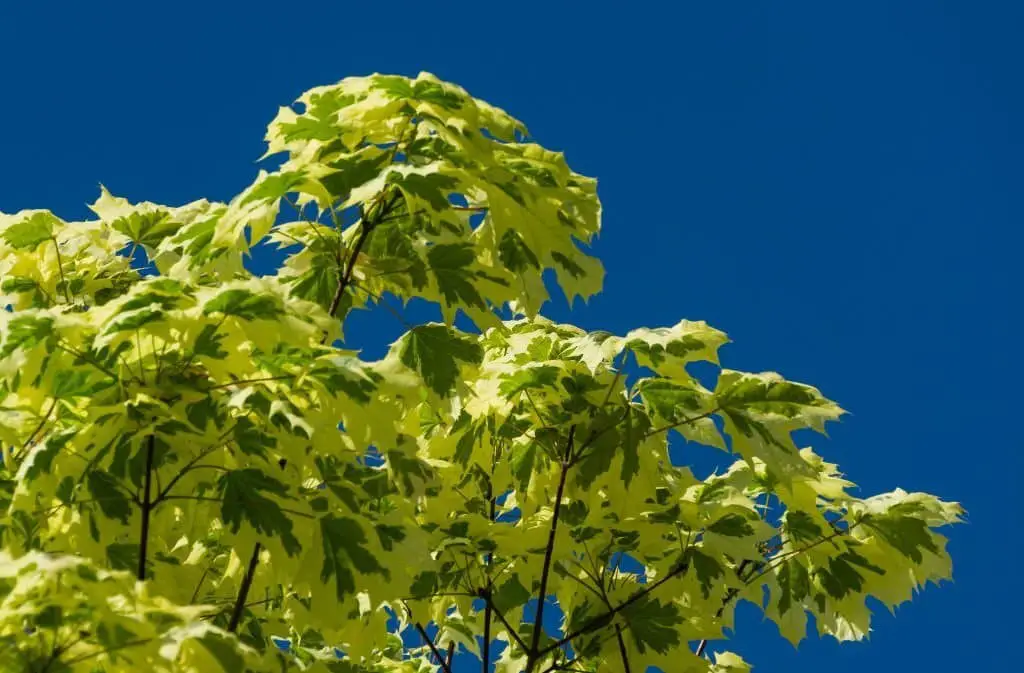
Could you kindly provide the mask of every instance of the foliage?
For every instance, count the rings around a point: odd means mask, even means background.
[[[792,439],[796,430],[821,430],[844,412],[816,389],[776,375],[721,369],[717,355],[727,336],[701,321],[613,336],[553,323],[537,315],[548,296],[544,275],[551,271],[569,300],[592,296],[602,284],[602,266],[584,250],[601,225],[595,181],[571,171],[562,155],[527,141],[520,121],[424,73],[415,79],[375,74],[312,90],[276,116],[267,133],[268,153],[283,159],[229,203],[198,201],[179,207],[130,202],[103,190],[89,222],[65,222],[46,210],[0,215],[0,431],[4,462],[0,491],[0,670],[80,673],[99,671],[451,671],[453,651],[481,658],[500,673],[615,670],[748,671],[735,653],[705,653],[706,643],[726,638],[738,601],[754,603],[795,644],[805,636],[809,614],[820,632],[846,641],[869,633],[869,596],[892,608],[951,572],[945,539],[933,529],[959,520],[960,506],[904,490],[860,499],[834,466]],[[366,361],[345,342],[342,327],[352,310],[380,305],[390,297],[434,301],[445,321],[410,327],[380,361]],[[737,455],[729,470],[703,478],[669,460],[668,443],[675,436]],[[285,260],[275,274],[257,277],[244,266],[248,253],[278,245]],[[460,312],[479,329],[464,332],[453,325]],[[690,365],[700,362],[716,375],[697,379]]]

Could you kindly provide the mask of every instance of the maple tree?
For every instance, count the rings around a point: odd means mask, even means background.
[[[267,131],[268,153],[283,160],[227,204],[200,200],[178,207],[129,202],[103,190],[88,222],[66,222],[43,209],[0,216],[0,397],[0,670],[38,672],[183,671],[452,671],[455,652],[499,673],[574,671],[747,671],[751,666],[724,649],[738,602],[754,603],[795,644],[804,637],[811,614],[820,633],[855,641],[869,633],[868,597],[894,607],[927,583],[951,576],[945,538],[934,529],[961,519],[959,505],[901,490],[861,499],[833,465],[791,438],[798,429],[822,430],[844,412],[815,388],[779,376],[722,369],[717,353],[728,337],[701,321],[614,335],[551,322],[537,314],[548,298],[544,274],[551,271],[570,302],[600,290],[603,267],[583,249],[601,227],[595,180],[572,172],[562,155],[527,141],[522,123],[453,85],[423,73],[418,78],[372,75],[313,89],[278,114]],[[434,302],[444,322],[411,326],[380,361],[363,360],[341,331],[352,310],[379,306],[387,296]],[[671,436],[736,454],[729,470],[702,478],[668,459]],[[256,247],[278,246],[285,260],[271,275],[256,276],[243,263]],[[691,373],[698,361],[714,366],[713,382]],[[478,329],[454,327],[459,312]]]

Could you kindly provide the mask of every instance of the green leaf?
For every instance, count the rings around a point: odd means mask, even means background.
[[[530,268],[539,269],[540,263],[536,255],[528,246],[520,234],[514,230],[510,229],[503,234],[498,247],[499,259],[506,268],[513,272],[521,272]]]
[[[248,320],[272,320],[282,315],[283,311],[276,297],[264,294],[257,294],[245,289],[229,289],[218,294],[205,304],[203,311],[206,315],[217,313],[229,316],[233,316]]]
[[[12,222],[0,230],[0,236],[12,247],[16,249],[30,249],[35,248],[40,244],[53,238],[55,225],[59,224],[59,220],[47,211],[28,211],[28,214],[17,220],[18,216],[13,216]]]
[[[356,573],[363,574],[373,573],[387,576],[387,572],[377,561],[372,553],[366,548],[367,538],[358,522],[350,518],[327,515],[320,520],[320,529],[323,540],[323,562],[320,575],[321,581],[326,583],[334,579],[337,599],[342,602],[347,595],[355,593],[357,589]]]
[[[715,522],[706,529],[710,532],[731,537],[742,537],[749,536],[754,534],[754,530],[747,518],[738,514],[728,514]]]
[[[798,510],[790,510],[785,513],[784,522],[784,529],[792,543],[799,545],[803,543],[814,542],[821,539],[824,535],[822,528],[819,525],[808,513]]]
[[[53,334],[54,320],[51,316],[43,314],[21,314],[14,317],[8,322],[3,334],[3,347],[0,351],[0,358],[6,357],[18,349],[29,349],[49,339]]]
[[[810,595],[810,579],[806,567],[797,560],[789,560],[782,563],[776,572],[778,584],[781,591],[778,600],[777,606],[779,614],[783,615],[792,608],[803,609],[799,607],[804,599]]]
[[[123,525],[127,523],[131,514],[131,504],[117,478],[109,473],[96,470],[88,472],[86,483],[92,499],[96,501],[105,516],[119,520]]]
[[[648,595],[627,607],[622,612],[629,627],[629,631],[639,651],[643,653],[650,649],[661,654],[667,653],[674,647],[680,644],[678,629],[682,621],[679,610],[673,603],[662,603]]]
[[[463,306],[479,308],[486,308],[486,304],[474,284],[475,274],[468,269],[473,265],[475,255],[473,246],[467,243],[447,244],[432,246],[427,253],[427,257],[430,270],[434,275],[440,291],[446,302],[452,306]]]
[[[525,605],[531,599],[531,592],[524,587],[517,576],[513,575],[499,585],[492,593],[492,600],[496,609],[508,617],[508,613],[515,608]]]
[[[922,563],[924,559],[921,549],[935,554],[939,553],[939,549],[925,520],[909,515],[901,515],[899,508],[893,508],[886,516],[869,516],[864,519],[864,524],[875,532],[891,546],[909,559],[918,564]]]
[[[686,557],[690,567],[695,573],[701,588],[704,598],[708,598],[717,580],[724,576],[724,570],[717,560],[694,547],[690,547],[687,551]]]
[[[222,494],[221,512],[224,523],[232,528],[233,532],[238,532],[243,521],[249,524],[260,534],[271,537],[280,537],[286,552],[293,555],[302,549],[294,534],[292,521],[282,510],[275,500],[267,496],[288,497],[288,489],[284,483],[254,468],[246,468],[225,473],[218,481]]]
[[[475,365],[482,361],[483,353],[481,348],[471,337],[445,325],[431,324],[415,327],[398,343],[400,360],[403,364],[419,373],[429,388],[443,397],[453,390],[459,371],[459,363]]]

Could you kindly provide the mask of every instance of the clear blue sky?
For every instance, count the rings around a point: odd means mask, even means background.
[[[175,204],[201,197],[228,199],[254,177],[266,122],[306,88],[360,73],[433,71],[522,118],[541,143],[565,151],[576,170],[599,177],[606,227],[596,248],[609,269],[605,293],[585,307],[551,306],[552,317],[612,331],[703,318],[733,336],[724,360],[736,369],[771,369],[817,385],[853,413],[818,447],[868,493],[893,487],[931,491],[966,504],[971,523],[952,531],[956,583],[927,592],[893,616],[878,614],[870,643],[844,646],[811,638],[796,653],[750,610],[743,613],[734,647],[762,672],[1006,669],[1018,656],[1021,457],[1019,382],[1024,374],[1016,336],[1021,326],[1021,237],[1024,4],[992,1],[751,2],[623,3],[274,2],[61,3],[40,1],[0,3],[0,209],[49,208],[67,218],[83,218],[102,181],[119,196]],[[376,323],[359,328],[372,341]]]

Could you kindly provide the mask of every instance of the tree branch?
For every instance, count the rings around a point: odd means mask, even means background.
[[[333,297],[328,310],[329,315],[335,317],[344,293],[351,282],[357,259],[368,238],[377,225],[387,216],[397,203],[400,194],[396,194],[390,201],[374,213],[366,220],[360,223],[360,232],[346,261],[346,265],[342,273],[338,287]]]
[[[525,653],[529,650],[526,644],[519,635],[517,631],[500,611],[494,606],[490,596],[485,599],[490,607],[494,615],[497,616],[510,636]]]
[[[428,645],[441,666],[445,673],[452,673],[450,665],[448,661],[442,654],[429,636],[421,623],[416,622],[414,626]]]
[[[52,401],[48,409],[45,414],[26,440],[23,445],[22,450],[27,449],[35,439],[49,420],[55,409],[59,401],[59,399],[55,397]]]
[[[144,488],[141,504],[142,510],[142,518],[140,535],[139,558],[137,577],[139,581],[144,581],[146,577],[146,566],[150,520],[150,516],[153,504],[151,500],[152,475],[155,450],[155,435],[151,434],[148,438],[145,463]]]
[[[446,663],[446,668],[450,671],[456,647],[455,641],[449,641],[447,652]]]
[[[286,375],[282,375],[256,378],[252,379],[243,379],[215,385],[208,387],[206,391],[221,389],[237,385],[244,385],[257,383],[292,379],[296,376],[292,374],[288,374]]]
[[[548,583],[552,562],[561,505],[573,451],[576,426],[570,426],[565,453],[561,463],[559,481],[553,506],[553,514],[543,564],[538,595],[538,604],[526,668],[527,673],[532,671],[539,657],[538,648],[543,628],[543,615],[546,602]]]
[[[154,506],[167,498],[174,485],[186,474],[194,468],[197,463],[215,450],[218,446],[214,446],[200,452],[175,475],[161,491],[157,496],[154,502]]]
[[[397,203],[400,197],[400,193],[396,193],[394,197],[371,216],[370,220],[362,223],[360,234],[348,259],[337,289],[329,307],[329,315],[335,317],[345,290],[351,281],[357,257],[373,229],[381,218],[385,217]],[[261,545],[258,541],[254,546],[253,554],[239,590],[232,619],[230,631],[234,631],[237,627],[241,616],[259,559]],[[326,333],[320,343],[326,342]],[[451,673],[449,669],[445,673]]]
[[[620,625],[616,622],[615,627],[616,636],[618,643],[620,654],[624,669],[624,673],[631,673],[630,668],[627,651],[624,639],[622,634],[622,630]]]
[[[600,615],[590,620],[584,625],[555,642],[540,650],[537,654],[537,659],[569,643],[574,639],[590,632],[604,627],[610,618],[643,598],[671,579],[686,572],[689,567],[687,563],[680,563],[663,577],[639,590],[619,605]]]
[[[488,673],[490,660],[491,627],[492,615],[494,608],[492,597],[492,581],[488,571],[487,585],[484,591],[485,604],[484,619],[484,629],[482,649],[482,673]],[[496,507],[492,482],[488,478],[487,485],[487,497],[489,505],[489,521],[492,525],[495,519]],[[489,572],[493,554],[489,552],[486,557],[486,565]],[[517,634],[509,629],[509,633],[521,643]],[[499,614],[500,619],[505,623],[504,617]]]
[[[790,560],[798,555],[833,539],[847,534],[861,522],[856,522],[844,530],[837,530],[833,533],[803,547],[766,561],[759,561],[754,563],[754,567],[747,578],[743,578],[742,574],[751,561],[747,560],[742,561],[735,571],[746,587],[786,561]],[[720,618],[724,612],[725,608],[738,596],[741,590],[736,588],[730,588],[723,600],[722,605],[716,613],[716,618]],[[695,653],[698,657],[702,655],[708,643],[707,639],[703,639],[699,643]]]
[[[643,438],[646,439],[658,433],[663,432],[685,425],[707,418],[718,412],[720,408],[716,408],[691,418],[687,418],[682,420],[650,431],[645,434]]]
[[[232,633],[236,632],[241,620],[245,605],[245,600],[252,584],[256,568],[258,564],[261,550],[261,545],[258,541],[254,546],[253,552],[239,590],[232,612],[227,630]]]

